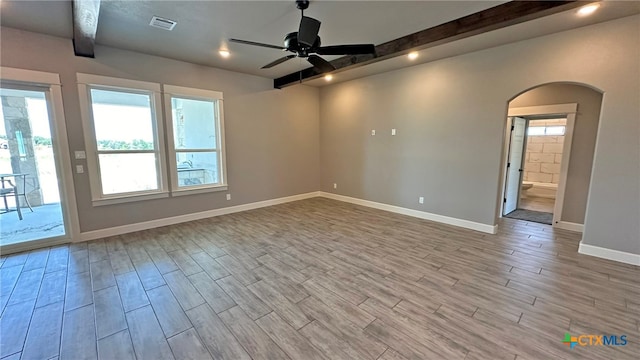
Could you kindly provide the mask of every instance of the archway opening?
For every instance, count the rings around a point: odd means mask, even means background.
[[[602,92],[587,84],[565,83],[559,82],[540,85],[521,92],[508,102],[507,126],[505,133],[505,147],[503,159],[502,191],[500,216],[544,223],[568,230],[582,231],[584,222],[603,96]]]

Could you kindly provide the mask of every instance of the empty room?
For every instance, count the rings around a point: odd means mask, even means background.
[[[1,0],[0,11],[0,360],[253,359],[403,360],[408,359],[637,359],[640,352],[640,1],[340,1],[322,0],[206,1],[29,1]]]

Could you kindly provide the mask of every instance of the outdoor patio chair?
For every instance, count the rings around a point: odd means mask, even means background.
[[[3,178],[2,177],[1,182],[2,182],[0,190],[0,194],[3,198],[4,203],[5,207],[5,212],[9,212],[7,200],[7,196],[14,196],[15,198],[16,209],[18,214],[19,219],[22,220],[22,213],[20,207],[19,200],[18,196],[19,196],[18,190],[11,180]],[[5,184],[8,183],[8,186]]]

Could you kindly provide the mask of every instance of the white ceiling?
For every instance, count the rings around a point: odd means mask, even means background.
[[[305,61],[294,59],[270,69],[259,69],[264,65],[284,55],[280,50],[255,47],[227,42],[228,37],[280,45],[285,34],[297,30],[300,14],[293,0],[279,1],[112,1],[102,0],[98,25],[97,44],[171,58],[271,78],[276,78],[310,66]],[[324,46],[353,43],[381,43],[495,6],[506,1],[371,1],[313,0],[305,14],[323,21],[320,33]],[[640,2],[609,2],[592,18],[576,19],[575,11],[567,12],[506,29],[494,31],[428,50],[418,61],[423,62],[533,37],[640,12]],[[17,1],[1,0],[0,5],[0,25],[72,39],[72,14],[70,1]],[[395,58],[339,74],[338,79],[352,78],[409,65],[402,58]],[[148,26],[154,15],[177,21],[177,25],[172,32]],[[231,55],[228,59],[221,58],[216,51],[222,48],[230,49]],[[309,84],[318,85],[324,84],[316,80]]]

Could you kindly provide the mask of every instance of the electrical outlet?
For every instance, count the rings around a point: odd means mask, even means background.
[[[80,174],[84,173],[84,169],[83,165],[76,165],[76,173]]]
[[[371,130],[371,135],[374,136],[376,135],[376,130]]]
[[[230,200],[231,198],[231,194],[226,194],[226,200]]]
[[[86,159],[86,155],[85,151],[74,151],[75,159]]]
[[[424,197],[419,197],[419,202],[420,204],[424,204]]]
[[[333,186],[334,189],[337,189],[337,183],[334,183]]]
[[[391,129],[391,135],[394,136],[396,135],[396,129],[394,128],[395,129]]]

